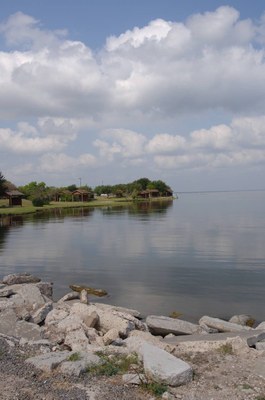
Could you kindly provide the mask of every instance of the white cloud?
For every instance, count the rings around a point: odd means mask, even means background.
[[[89,154],[82,154],[76,157],[69,156],[65,154],[61,153],[56,154],[54,153],[48,153],[41,157],[40,162],[40,170],[47,172],[63,172],[67,171],[72,172],[72,170],[76,171],[76,168],[80,167],[91,167],[96,166],[97,160],[93,155]]]
[[[0,152],[8,163],[8,154],[41,156],[40,171],[50,173],[71,168],[75,170],[81,168],[114,165],[128,167],[146,165],[154,170],[234,167],[244,165],[264,164],[265,127],[265,29],[264,16],[260,21],[242,20],[237,10],[226,5],[212,12],[190,16],[186,22],[157,19],[142,27],[136,27],[120,35],[107,38],[105,47],[95,53],[84,43],[66,38],[66,32],[45,30],[39,21],[28,15],[16,13],[0,25],[0,32],[13,49],[0,51],[0,116],[2,123],[0,127]],[[190,133],[182,131],[185,121],[192,126]],[[36,160],[28,159],[26,170],[37,164]],[[207,115],[211,116],[205,130],[204,125]],[[225,117],[221,122],[220,117],[215,119],[215,113]],[[196,127],[191,125],[190,121],[196,121]]]
[[[59,38],[66,35],[66,30],[48,31],[43,30],[40,25],[40,22],[34,18],[21,12],[17,12],[9,17],[8,20],[0,24],[0,33],[4,33],[7,43],[10,45],[18,45],[22,44],[24,48],[33,46],[35,49],[36,47],[49,46],[58,42]]]
[[[165,133],[163,134],[158,134],[153,137],[148,143],[146,146],[146,151],[150,153],[158,153],[182,151],[185,149],[186,145],[186,139],[182,136],[177,135],[173,136]]]
[[[146,141],[146,137],[143,135],[136,132],[124,129],[110,129],[101,133],[101,136],[108,139],[113,140],[112,144],[108,141],[98,139],[94,141],[94,146],[98,148],[100,153],[101,157],[106,158],[109,160],[113,160],[114,155],[118,155],[124,158],[137,158],[143,153],[144,149],[144,145]]]

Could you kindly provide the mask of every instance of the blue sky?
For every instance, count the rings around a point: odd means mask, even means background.
[[[253,189],[264,188],[265,156],[265,72],[264,48],[265,40],[264,1],[172,1],[85,0],[69,1],[12,0],[8,2],[0,0],[1,11],[0,20],[0,169],[6,177],[18,185],[34,180],[44,181],[49,185],[66,185],[79,182],[79,177],[90,186],[127,182],[144,176],[167,181],[176,191],[191,190]]]

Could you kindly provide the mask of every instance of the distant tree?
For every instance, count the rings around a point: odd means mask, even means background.
[[[157,189],[161,195],[164,195],[166,192],[168,188],[168,185],[164,182],[161,180],[156,180],[158,181],[153,181],[148,184],[148,189]]]
[[[68,186],[65,188],[71,192],[75,191],[76,189],[77,191],[77,186],[74,184]]]
[[[135,187],[137,189],[136,187],[140,187],[140,190],[146,190],[148,185],[150,182],[150,180],[149,179],[144,177],[145,178],[141,178],[137,180],[132,183]]]
[[[36,199],[41,200],[44,204],[48,204],[50,199],[51,192],[49,187],[46,186],[45,182],[36,183],[38,182],[34,181],[33,181],[28,184],[24,186],[20,186],[19,189],[24,194],[26,198],[32,200],[32,201]]]
[[[1,171],[0,172],[0,197],[3,196],[3,195],[5,191],[5,184],[6,180]]]

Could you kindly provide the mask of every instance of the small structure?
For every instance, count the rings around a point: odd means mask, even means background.
[[[158,190],[156,189],[149,189],[145,190],[139,193],[139,197],[145,198],[149,199],[147,198],[156,198],[160,196],[160,194]]]
[[[5,196],[9,201],[9,205],[10,207],[15,206],[22,206],[22,199],[24,195],[19,191],[16,189],[12,189],[14,190],[8,190],[5,192]]]
[[[165,196],[168,197],[173,197],[173,190],[169,188],[167,188],[167,190],[165,192]]]
[[[72,201],[76,201],[85,202],[90,200],[94,198],[94,194],[93,193],[83,189],[78,189],[72,192]]]

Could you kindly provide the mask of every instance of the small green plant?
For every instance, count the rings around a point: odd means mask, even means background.
[[[168,388],[167,385],[164,384],[151,381],[146,383],[143,382],[141,385],[141,387],[145,390],[146,390],[152,394],[152,395],[159,396],[159,397],[163,395],[163,393],[167,391]]]
[[[72,354],[68,357],[68,361],[73,361],[71,362],[79,361],[81,358],[80,354],[77,352],[76,352]]]
[[[246,383],[245,382],[242,386],[242,389],[245,390],[253,389],[253,387]]]
[[[257,400],[265,400],[265,395],[260,395],[262,396],[258,396],[254,399]]]
[[[140,372],[140,367],[138,358],[136,354],[126,355],[113,355],[109,356],[101,352],[95,353],[101,358],[101,364],[93,364],[87,368],[87,372],[93,375],[98,375],[111,376],[126,373],[131,367],[133,365],[139,366],[139,374]]]
[[[229,355],[233,354],[233,349],[231,344],[230,343],[226,343],[226,344],[221,345],[218,349],[219,352],[224,355]]]

